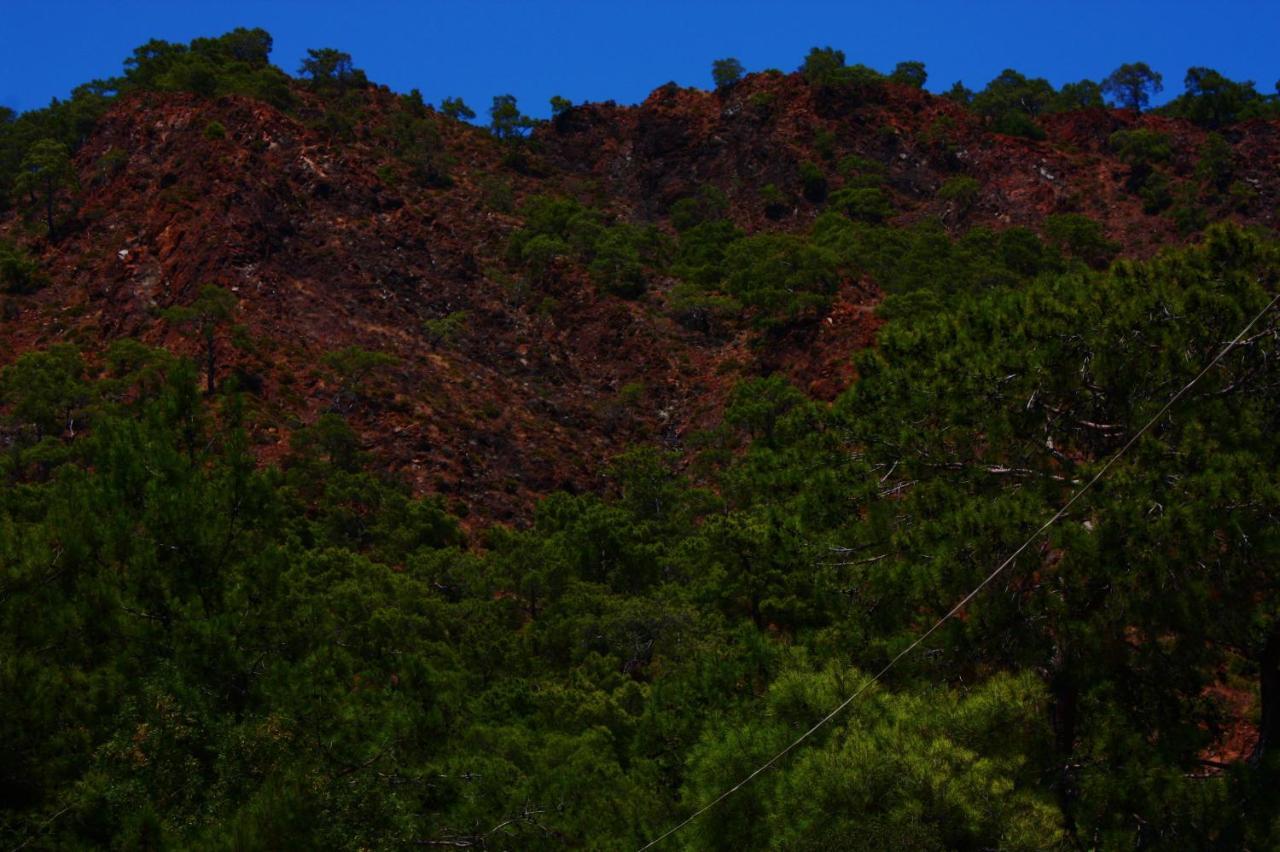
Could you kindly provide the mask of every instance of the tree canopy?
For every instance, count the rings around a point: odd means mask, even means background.
[[[417,497],[376,467],[339,406],[296,429],[290,453],[273,466],[254,464],[242,397],[226,382],[201,395],[194,364],[126,339],[92,362],[66,343],[27,354],[0,372],[0,659],[0,834],[12,845],[137,847],[491,845],[635,848],[735,783],[832,708],[973,587],[1196,374],[1271,297],[1280,264],[1276,243],[1231,226],[1212,227],[1201,244],[1093,271],[1017,238],[975,235],[883,304],[879,345],[858,357],[859,380],[832,405],[815,402],[780,376],[748,380],[730,395],[722,424],[683,451],[701,456],[710,489],[691,482],[677,454],[639,447],[608,468],[609,495],[549,495],[526,527],[464,532],[436,497]],[[1270,315],[1165,414],[1088,496],[996,582],[810,742],[690,826],[680,840],[694,848],[1109,846],[1267,848],[1274,845],[1280,685],[1276,511],[1280,511],[1275,314]],[[946,243],[923,232],[893,247],[875,226],[829,213],[808,247],[782,235],[726,236],[723,285],[744,302],[771,299],[768,281],[816,294],[847,251],[906,273]],[[528,214],[539,230],[512,244],[517,256],[542,236],[598,253],[609,221],[563,200],[543,200]],[[1213,757],[1229,726],[1242,724],[1224,689],[1259,702],[1249,760]],[[327,359],[353,392],[387,357],[349,348]],[[1085,222],[1063,220],[1059,239],[1073,251],[1097,243]],[[681,238],[719,223],[712,202]]]
[[[1144,62],[1122,64],[1102,81],[1101,87],[1103,92],[1111,97],[1119,106],[1138,112],[1142,111],[1149,103],[1151,95],[1160,93],[1163,89],[1163,80],[1162,75],[1154,71]]]
[[[716,59],[712,64],[712,78],[716,89],[724,89],[729,87],[740,80],[745,70],[741,62],[735,58]]]

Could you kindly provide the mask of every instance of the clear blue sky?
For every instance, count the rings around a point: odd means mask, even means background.
[[[945,89],[958,78],[977,90],[1007,66],[1060,84],[1085,77],[1100,79],[1121,62],[1143,60],[1165,75],[1165,99],[1180,92],[1186,67],[1207,64],[1235,79],[1252,79],[1268,94],[1280,76],[1280,2],[1105,2],[1101,0],[997,2],[764,2],[719,0],[639,3],[614,0],[391,2],[384,0],[223,0],[214,3],[191,0],[3,0],[3,49],[0,53],[0,103],[19,110],[42,106],[84,80],[116,74],[131,49],[153,37],[180,42],[242,26],[262,26],[275,36],[274,62],[293,74],[307,47],[333,46],[348,51],[371,78],[401,92],[418,87],[430,103],[457,94],[483,114],[494,94],[513,93],[526,113],[545,116],[550,96],[635,103],[666,81],[706,87],[712,59],[735,55],[750,70],[796,68],[811,45],[829,45],[845,50],[848,60],[887,70],[904,58],[926,62],[931,90]]]

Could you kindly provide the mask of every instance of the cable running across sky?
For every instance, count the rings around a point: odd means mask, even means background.
[[[959,612],[1006,569],[1020,555],[1069,511],[1071,507],[1101,479],[1127,451],[1167,413],[1169,409],[1211,371],[1252,329],[1280,300],[1279,293],[1240,330],[1200,372],[1174,394],[1144,426],[1131,436],[1117,452],[1045,522],[987,576],[930,627],[825,716],[745,777],[685,819],[640,848],[639,852],[652,848],[682,829],[729,797],[771,767],[836,717],[869,688],[883,678],[898,662],[917,648],[931,635]]]

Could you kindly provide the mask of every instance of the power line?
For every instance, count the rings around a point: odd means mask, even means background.
[[[864,692],[970,602],[1041,535],[1066,514],[1071,507],[1148,431],[1167,413],[1169,409],[1210,371],[1280,300],[1279,292],[1198,374],[1172,396],[1146,424],[1129,438],[1119,450],[1043,524],[994,570],[929,628],[824,717],[748,775],[685,819],[642,847],[639,852],[649,849],[676,833],[743,787],[771,767],[842,712]]]

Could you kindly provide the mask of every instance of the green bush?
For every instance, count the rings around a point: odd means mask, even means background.
[[[877,161],[856,155],[851,154],[844,157],[840,160],[837,166],[838,173],[847,180],[854,177],[873,177],[879,180],[883,174],[885,168],[883,164]]]
[[[1227,190],[1227,194],[1233,209],[1242,212],[1247,212],[1259,200],[1260,194],[1256,188],[1243,181],[1237,180],[1231,182]]]
[[[881,222],[893,216],[895,211],[885,192],[878,187],[864,187],[860,188],[844,188],[832,193],[829,199],[829,206],[851,218],[869,222]]]
[[[449,171],[455,160],[448,152],[437,124],[438,119],[432,116],[419,101],[402,104],[378,132],[388,141],[394,155],[408,166],[410,178],[420,186],[428,188],[448,188],[454,183]]]
[[[1045,234],[1053,244],[1092,267],[1099,268],[1104,267],[1119,253],[1120,245],[1107,239],[1100,223],[1081,214],[1067,213],[1047,216],[1044,225]]]
[[[786,323],[825,308],[841,280],[839,265],[835,255],[800,236],[779,234],[760,234],[735,241],[726,249],[723,262],[723,290],[744,305],[759,309],[759,324],[768,326]]]
[[[1132,130],[1123,130],[1114,132],[1109,139],[1110,147],[1121,161],[1133,167],[1151,167],[1168,162],[1172,156],[1172,141],[1168,134],[1143,128]]]
[[[128,163],[129,157],[128,153],[122,149],[112,146],[100,157],[95,165],[95,183],[102,183],[109,180],[122,172]]]
[[[826,199],[828,187],[827,179],[821,168],[816,164],[810,161],[805,161],[800,164],[800,176],[802,184],[804,197],[811,202],[820,203]]]
[[[1129,166],[1129,174],[1126,180],[1126,188],[1142,199],[1144,211],[1150,214],[1162,211],[1173,202],[1168,178],[1158,168],[1172,159],[1172,141],[1167,134],[1142,128],[1128,131],[1118,131],[1112,134],[1109,141],[1112,149],[1120,160]]]
[[[465,310],[458,310],[441,317],[431,319],[424,321],[423,328],[428,339],[435,345],[445,345],[455,342],[465,329],[469,318],[469,312]]]
[[[973,97],[971,105],[974,110],[988,119],[996,132],[1035,139],[1044,138],[1044,131],[1036,122],[1036,118],[1050,109],[1055,95],[1053,87],[1044,78],[1028,78],[1013,69],[1006,69]]]
[[[702,223],[719,219],[725,216],[728,211],[728,200],[723,192],[711,185],[704,185],[696,195],[676,201],[671,207],[669,214],[672,227],[678,232],[682,232]]]
[[[947,179],[938,190],[938,198],[954,204],[957,211],[961,214],[969,210],[978,198],[981,188],[980,183],[974,178],[967,176],[954,176]]]
[[[839,81],[846,67],[844,52],[831,47],[820,48],[814,46],[807,55],[800,69],[806,80],[812,85],[830,85]]]
[[[1209,221],[1207,213],[1199,201],[1199,194],[1195,186],[1187,183],[1180,188],[1172,202],[1170,213],[1179,231],[1184,234],[1190,234],[1204,229]]]
[[[787,215],[789,208],[788,196],[775,183],[768,183],[760,189],[760,196],[764,204],[764,212],[766,217],[772,220],[778,220]]]
[[[1184,80],[1185,92],[1161,109],[1164,113],[1187,119],[1206,128],[1219,129],[1232,123],[1252,117],[1273,118],[1277,115],[1276,99],[1266,97],[1257,91],[1253,81],[1238,82],[1231,80],[1216,70],[1205,67],[1192,67],[1187,70]]]
[[[1143,182],[1137,193],[1142,201],[1142,210],[1149,215],[1159,213],[1168,208],[1173,202],[1173,192],[1170,180],[1163,173],[1156,172],[1148,176]]]
[[[925,64],[919,61],[904,61],[898,63],[889,77],[890,81],[918,89],[923,89],[927,80],[927,74]]]
[[[0,238],[0,287],[4,292],[16,294],[28,294],[34,292],[47,284],[47,279],[41,271],[36,260],[32,258],[20,246]]]
[[[649,278],[669,262],[668,240],[656,228],[625,223],[606,223],[600,213],[568,198],[540,196],[529,199],[523,210],[526,225],[514,233],[508,242],[508,258],[513,262],[523,265],[541,279],[546,276],[557,258],[571,258],[586,265],[595,283],[606,292],[626,298],[636,298],[644,293]]]
[[[126,61],[124,77],[112,82],[118,91],[188,91],[206,97],[239,94],[264,100],[280,108],[288,108],[293,102],[288,77],[269,62],[274,40],[265,30],[239,28],[216,38],[197,38],[186,44],[153,40],[137,48]]]
[[[1206,185],[1215,191],[1221,192],[1229,188],[1234,176],[1233,152],[1230,145],[1221,134],[1214,132],[1208,134],[1200,149],[1195,171],[1196,177]]]
[[[732,244],[746,235],[730,221],[723,218],[702,223],[686,229],[680,234],[672,266],[674,274],[701,287],[713,287],[719,282],[725,253]]]
[[[662,265],[661,256],[665,253],[664,240],[661,233],[650,227],[620,224],[608,228],[593,247],[589,270],[595,283],[607,292],[625,298],[637,298],[645,293],[650,268]]]
[[[850,219],[832,211],[819,217],[814,226],[812,240],[836,255],[842,267],[870,276],[887,293],[913,293],[924,289],[940,293],[971,293],[1002,286],[1016,286],[1039,273],[1061,269],[1060,258],[1025,229],[1011,229],[998,233],[988,228],[972,228],[956,241],[950,238],[942,224],[935,219],[922,220],[909,226],[891,227]]]
[[[822,159],[829,162],[834,159],[837,140],[836,134],[832,131],[824,128],[820,128],[815,132],[813,141],[814,149]]]

